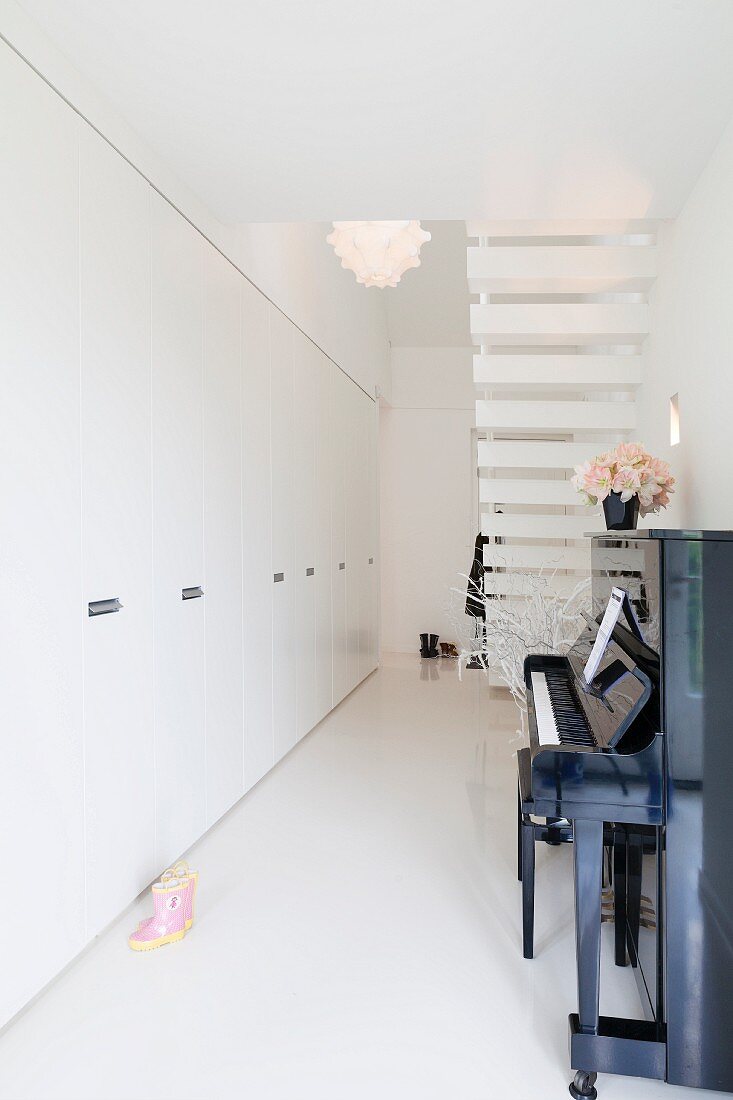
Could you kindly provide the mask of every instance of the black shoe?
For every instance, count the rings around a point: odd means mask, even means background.
[[[427,658],[431,655],[429,649],[429,637],[427,633],[422,633],[424,634],[420,634],[420,639],[421,645],[420,654],[421,658]]]
[[[474,653],[466,664],[465,667],[470,670],[487,670],[489,666],[486,657],[483,653]]]
[[[432,658],[437,658],[439,655],[437,645],[438,647],[438,642],[439,636],[435,634],[430,634],[429,639],[430,639],[429,650],[428,656]]]

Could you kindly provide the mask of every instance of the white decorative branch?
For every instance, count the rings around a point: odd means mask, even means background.
[[[486,572],[484,578],[485,636],[481,637],[482,622],[478,619],[479,635],[476,639],[468,638],[467,623],[477,623],[471,616],[463,615],[463,624],[453,608],[452,618],[460,641],[460,672],[472,659],[480,661],[485,671],[494,670],[501,676],[520,710],[522,726],[524,731],[527,705],[523,669],[527,654],[565,654],[576,640],[584,625],[583,612],[591,611],[591,582],[589,577],[579,578],[569,595],[558,592],[553,583],[558,576],[573,580],[554,568],[547,567],[533,573],[521,571]],[[451,589],[461,599],[461,612],[465,606],[468,578],[464,576],[466,587]],[[501,593],[493,590],[498,576],[502,578]]]

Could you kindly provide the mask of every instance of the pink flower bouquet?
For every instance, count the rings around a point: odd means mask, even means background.
[[[597,456],[591,461],[575,467],[572,483],[586,505],[596,505],[602,502],[612,493],[619,494],[622,502],[627,502],[634,496],[638,497],[641,515],[658,512],[668,505],[675,481],[670,474],[669,464],[648,454],[640,443],[620,443],[614,450]]]

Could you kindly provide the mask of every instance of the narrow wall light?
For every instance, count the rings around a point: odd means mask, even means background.
[[[333,222],[333,231],[326,239],[334,248],[336,254],[341,260],[341,266],[354,272],[358,283],[366,286],[395,287],[406,270],[421,265],[419,256],[421,245],[431,239],[431,234],[421,228],[420,221],[363,221]]]
[[[679,395],[676,393],[671,396],[669,401],[670,423],[670,444],[674,446],[680,443],[679,399]]]

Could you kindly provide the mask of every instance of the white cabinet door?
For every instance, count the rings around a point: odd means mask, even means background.
[[[359,607],[362,567],[362,549],[361,480],[365,462],[361,432],[361,393],[353,383],[347,382],[347,410],[345,420],[346,455],[345,460],[346,572],[346,674],[347,690],[352,691],[359,681],[359,652],[360,630]]]
[[[368,526],[367,530],[369,570],[369,606],[368,610],[369,628],[369,671],[373,671],[378,665],[379,657],[379,586],[380,582],[379,561],[379,463],[378,440],[378,406],[373,402],[369,415],[368,439],[369,443],[369,476],[367,508],[368,512]]]
[[[348,692],[347,672],[346,535],[346,516],[345,505],[348,419],[349,408],[348,381],[342,372],[332,363],[331,368],[331,406],[330,415],[332,435],[331,464],[331,571],[333,705],[337,705]]]
[[[123,609],[117,613],[84,618],[84,686],[87,936],[98,934],[155,876],[152,608],[150,260],[150,189],[143,179],[89,127],[80,128],[80,224],[82,476],[84,604],[118,597]]]
[[[315,417],[315,460],[316,466],[315,489],[316,496],[315,507],[315,649],[316,721],[320,721],[330,710],[333,704],[333,642],[331,608],[332,563],[331,556],[331,504],[333,469],[332,455],[333,445],[331,414],[331,361],[319,351],[315,363],[316,378],[315,383],[316,400]]]
[[[203,470],[202,393],[203,238],[159,196],[152,194],[152,375],[155,679],[156,795],[156,840],[158,865],[163,867],[187,848],[206,828],[205,797],[204,676],[204,597],[183,600],[181,591],[204,585],[203,538]]]
[[[242,410],[243,432],[242,449],[243,525],[245,734],[244,741],[244,786],[247,791],[274,765],[272,712],[273,698],[273,600],[271,496],[269,302],[244,278],[241,285],[242,333]]]
[[[212,247],[205,244],[204,315],[204,511],[206,682],[206,775],[207,825],[214,824],[243,794],[242,497],[242,469],[240,284],[243,277]]]
[[[272,552],[273,612],[273,720],[275,759],[280,760],[296,742],[295,566],[293,435],[294,431],[293,384],[293,324],[273,306],[270,310],[271,398]]]
[[[294,509],[296,558],[295,565],[296,723],[296,735],[299,740],[316,725],[316,646],[315,642],[316,568],[315,542],[316,522],[316,412],[319,350],[298,330],[293,331],[294,401]]]
[[[369,672],[370,629],[369,624],[369,557],[371,556],[369,546],[369,516],[368,512],[370,451],[369,446],[369,415],[372,405],[371,399],[358,390],[357,420],[356,427],[358,440],[359,460],[356,473],[356,506],[358,530],[357,563],[358,609],[358,622],[356,634],[357,662],[357,681],[361,682]]]
[[[375,596],[377,569],[377,559],[374,533],[376,516],[374,502],[376,487],[376,456],[374,434],[376,419],[374,402],[364,395],[361,404],[361,430],[365,459],[361,474],[360,497],[362,542],[361,579],[359,603],[359,675],[360,681],[377,667],[374,657],[376,632],[375,607]]]
[[[78,209],[78,119],[5,45],[0,43],[0,353],[0,460],[2,472],[2,506],[0,510],[0,594],[3,628],[0,632],[0,683],[4,753],[0,773],[0,863],[5,884],[0,922],[0,1022],[12,1015],[82,948],[84,937],[82,702],[82,604],[80,496]]]

